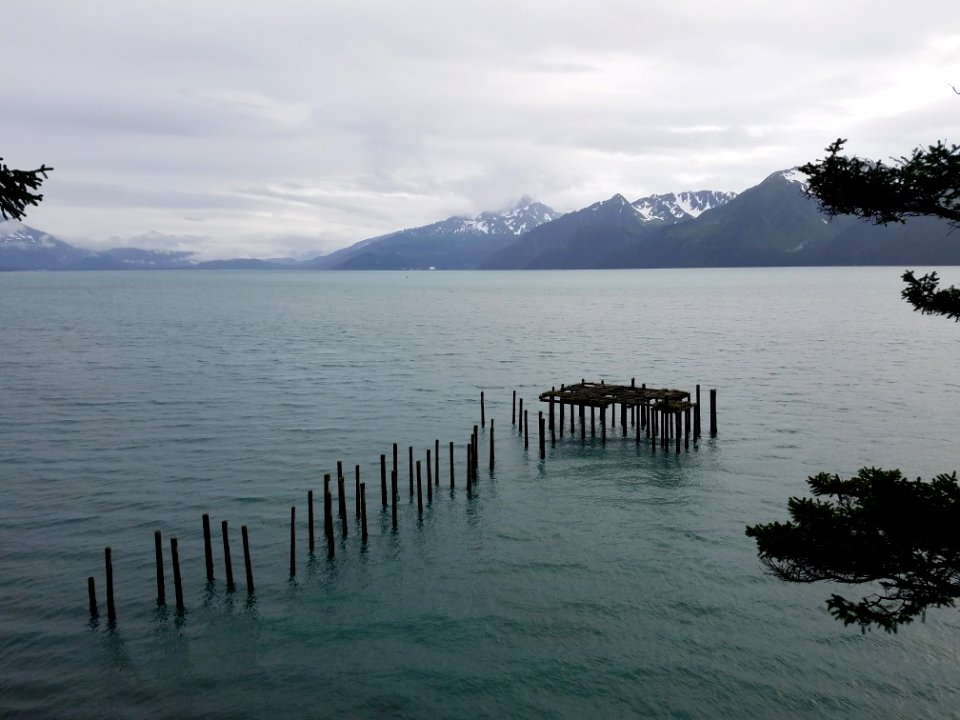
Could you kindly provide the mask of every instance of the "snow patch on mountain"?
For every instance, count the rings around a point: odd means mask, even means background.
[[[645,222],[657,222],[669,224],[673,224],[698,217],[705,212],[728,202],[736,197],[736,193],[719,191],[705,191],[686,191],[678,193],[658,194],[647,196],[634,201],[632,205],[642,217]]]
[[[799,185],[802,192],[806,192],[808,188],[808,176],[796,167],[779,172],[780,174],[787,182]]]

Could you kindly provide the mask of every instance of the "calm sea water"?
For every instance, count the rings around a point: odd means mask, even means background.
[[[960,614],[943,609],[894,636],[842,627],[824,609],[832,586],[787,586],[763,574],[744,524],[784,518],[787,496],[804,493],[806,476],[824,470],[850,474],[868,463],[927,477],[957,468],[960,325],[915,314],[899,298],[899,268],[848,268],[507,273],[0,273],[0,717],[285,717],[429,718],[728,717],[959,717]],[[510,423],[512,390],[536,411],[538,392],[583,378],[660,386],[718,388],[720,433],[677,456],[611,433],[606,444],[567,435],[539,461],[535,435],[527,452]],[[333,561],[306,551],[306,495],[339,460],[345,462],[351,523]],[[478,419],[480,391],[496,424],[497,466],[465,497],[465,442]],[[164,535],[169,599],[173,594],[167,538],[179,537],[187,610],[156,607],[152,532]],[[437,438],[442,444],[440,490],[420,519],[407,494],[406,448],[422,460]],[[205,582],[200,516],[231,522],[234,567],[242,589],[226,592],[218,531],[215,535],[216,582]],[[88,620],[85,578],[95,575],[104,616],[103,547],[113,547],[118,623]],[[379,457],[400,444],[400,513],[397,533],[379,507]],[[369,484],[370,542],[362,549],[352,517],[353,466]],[[239,525],[249,526],[257,591],[250,599],[243,588]],[[297,576],[289,577],[290,506],[299,512]],[[449,490],[447,442],[457,443],[457,488]]]

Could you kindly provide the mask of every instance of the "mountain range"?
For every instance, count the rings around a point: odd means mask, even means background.
[[[420,227],[401,230],[362,241],[332,253],[305,261],[247,259],[195,262],[190,253],[121,248],[98,253],[81,249],[21,223],[0,223],[0,270],[165,269],[321,269],[325,270],[416,269],[544,269],[833,265],[960,265],[960,241],[946,222],[930,218],[914,218],[904,224],[874,226],[850,216],[827,217],[805,193],[804,176],[793,169],[774,173],[742,193],[699,191],[647,196],[631,202],[620,194],[565,215],[527,197],[501,212],[484,212],[474,217],[456,216]]]

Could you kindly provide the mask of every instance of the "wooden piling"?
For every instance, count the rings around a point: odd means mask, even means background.
[[[246,525],[242,525],[241,530],[243,551],[244,557],[245,575],[248,594],[253,594],[254,590],[254,583],[251,558],[249,549],[248,530]]]
[[[361,541],[365,544],[368,539],[368,535],[367,520],[365,498],[365,483],[360,483],[359,489],[360,507],[361,535]]]
[[[341,535],[344,539],[348,536],[348,528],[346,504],[345,489],[345,481],[342,476],[338,478],[338,508],[341,524]]]
[[[413,446],[408,446],[408,463],[409,485],[409,495],[412,500],[414,494],[414,469]]]
[[[591,437],[596,437],[595,414],[595,408],[592,404],[590,407],[590,423]]]
[[[675,418],[675,450],[678,455],[681,451],[681,413],[679,409],[674,412]]]
[[[398,471],[398,444],[393,442],[392,451],[392,471]]]
[[[512,413],[511,417],[512,421],[512,425],[515,426],[516,424],[516,412],[517,408],[516,406],[517,402],[516,389],[512,393]]]
[[[114,598],[113,577],[112,554],[110,547],[105,547],[106,592],[108,619],[110,623],[116,622],[116,611]]]
[[[479,428],[474,424],[473,431],[473,465],[474,479],[476,480],[478,476],[479,464]]]
[[[545,460],[545,419],[541,410],[538,415],[539,443],[540,460]]]
[[[684,449],[689,451],[689,445],[691,412],[689,404],[684,410],[683,424],[684,440]]]
[[[555,432],[555,424],[554,401],[554,397],[552,393],[549,399],[549,428],[551,431],[551,433]],[[555,392],[555,386],[551,388],[551,393]]]
[[[308,493],[308,540],[309,552],[312,556],[315,550],[314,516],[313,492],[311,489]]]
[[[230,549],[228,530],[228,522],[224,519],[221,524],[223,543],[226,583],[227,592],[232,592],[234,589],[234,582],[232,566],[232,559]]]
[[[427,452],[428,457],[427,460],[427,500],[428,504],[432,504],[433,498],[433,483],[431,479],[432,475],[430,467],[431,460],[430,457],[430,449]]]
[[[440,475],[439,468],[440,458],[439,443],[439,439],[435,439],[434,450],[434,482],[437,487],[439,486]],[[493,419],[491,419],[491,430],[493,426]]]
[[[433,481],[433,471],[432,454],[431,449],[428,448],[426,451],[426,470],[427,484],[432,487]]]
[[[356,518],[359,522],[361,514],[361,490],[360,469],[360,465],[355,465],[355,504]]]
[[[491,424],[489,442],[489,468],[491,472],[494,470],[494,459],[495,455],[494,440],[494,418],[491,419]]]
[[[296,572],[296,564],[295,557],[296,553],[295,538],[295,506],[291,506],[290,513],[290,576],[295,578]]]
[[[529,444],[529,436],[528,419],[527,412],[529,411],[524,411],[524,422],[523,420],[524,428],[524,448],[528,450]]]
[[[340,524],[343,525],[343,533],[345,538],[347,533],[347,494],[346,481],[342,474],[337,480],[337,510],[340,515]]]
[[[96,597],[95,584],[95,580],[93,576],[89,576],[87,581],[88,587],[88,596],[89,608],[91,619],[97,619],[99,616]]]
[[[701,436],[701,424],[700,409],[701,405],[700,392],[700,385],[697,383],[695,394],[696,400],[694,414],[694,441],[698,440]]]
[[[212,547],[210,529],[209,515],[205,512],[202,516],[203,532],[205,559],[207,583],[213,582],[214,573]]]
[[[330,528],[326,536],[328,553],[328,559],[333,559],[335,556],[335,544],[332,515],[332,494],[329,490],[325,490],[325,508],[326,524]]]
[[[454,490],[455,482],[455,461],[454,442],[450,440],[449,444],[449,448],[450,488]]]
[[[524,422],[523,399],[520,397],[519,404],[518,429],[518,433],[523,434],[524,427]]]
[[[397,486],[397,475],[394,471],[391,478],[392,500],[392,527],[395,531],[397,528],[397,497],[398,493]]]
[[[165,584],[162,551],[162,543],[160,531],[155,531],[155,549],[156,569],[157,591],[157,604],[160,606],[165,605]]]
[[[604,405],[600,407],[600,415],[601,437],[601,442],[605,445],[607,432],[606,429],[606,406]]]
[[[621,430],[623,434],[626,435],[627,423],[627,404],[622,402],[620,406],[621,422]]]
[[[559,434],[562,439],[564,432],[564,413],[565,403],[560,399],[559,406]],[[561,392],[563,391],[564,387],[562,384],[561,388]]]
[[[480,397],[481,424],[482,427],[485,427],[485,413],[484,392],[481,390]]]
[[[380,456],[381,484],[382,508],[387,508],[387,494],[386,471],[386,456],[382,453]]]
[[[343,472],[342,461],[338,459],[337,464],[337,477],[338,481],[342,476],[343,478]]]
[[[332,536],[333,532],[332,514],[328,498],[331,494],[329,489],[331,476],[328,473],[324,475],[324,504],[323,508],[324,514],[324,536],[328,537]]]
[[[184,610],[182,582],[179,563],[178,546],[178,542],[176,537],[170,537],[171,551],[171,561],[173,572],[175,590],[176,610]]]
[[[467,447],[467,462],[466,485],[467,495],[470,496],[472,489],[472,466],[473,462],[472,457],[472,438]]]
[[[421,479],[421,463],[418,459],[416,462],[416,478],[417,498],[418,514],[422,515],[423,507]]]
[[[716,389],[710,389],[710,430],[711,436],[715,436],[717,433],[717,406],[716,399],[717,393]]]

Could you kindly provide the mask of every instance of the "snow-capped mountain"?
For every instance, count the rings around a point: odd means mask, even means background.
[[[641,198],[633,202],[632,206],[641,214],[645,221],[651,222],[658,221],[669,224],[685,221],[699,217],[703,212],[723,205],[736,197],[736,193],[730,192],[701,190],[703,191],[687,191],[678,193],[656,194]]]
[[[0,270],[35,269],[60,269],[75,265],[93,253],[76,248],[48,234],[17,221],[0,222]]]
[[[562,215],[549,207],[528,197],[524,197],[510,208],[497,212],[482,212],[475,217],[455,216],[424,226],[406,229],[361,241],[351,246],[308,262],[306,266],[329,269],[411,269],[432,267],[454,269],[475,267],[488,255],[511,243],[519,236],[543,224],[558,218]]]

